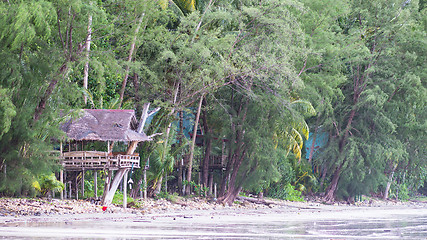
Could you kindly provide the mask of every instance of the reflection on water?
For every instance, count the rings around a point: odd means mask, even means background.
[[[346,218],[342,219],[294,219],[285,215],[277,215],[271,218],[259,215],[226,217],[212,215],[206,216],[197,216],[190,218],[173,216],[153,217],[144,217],[129,219],[93,219],[85,221],[37,222],[0,224],[0,238],[27,239],[427,239],[427,215],[400,215],[396,217],[390,217],[374,219],[363,219],[359,218],[353,219]]]

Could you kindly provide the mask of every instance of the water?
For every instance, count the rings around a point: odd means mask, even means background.
[[[53,219],[34,218],[30,221],[24,222],[12,222],[0,224],[0,238],[27,239],[427,239],[427,209],[380,210],[370,209],[343,211],[333,209],[329,211],[306,210],[290,211],[272,211],[267,213],[263,210],[232,214],[224,212],[199,212],[186,216],[185,213],[169,215],[136,216],[98,215],[87,217],[72,219],[65,217]]]

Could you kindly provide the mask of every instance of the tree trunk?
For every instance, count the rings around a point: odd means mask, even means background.
[[[125,76],[122,82],[119,99],[119,108],[121,108],[124,96],[124,92],[126,87],[127,81],[129,74],[129,66],[132,60],[132,58],[136,43],[138,33],[140,29],[145,13],[142,13],[138,21],[138,24],[135,30],[134,36],[129,53],[127,61],[127,64],[125,72]]]
[[[86,62],[84,68],[84,72],[83,87],[86,91],[88,88],[88,80],[89,62],[89,57],[91,41],[91,36],[92,32],[91,28],[92,22],[92,16],[93,15],[89,14],[88,21],[87,33],[86,46]],[[84,103],[87,104],[87,97],[85,93],[84,98]],[[92,5],[92,2],[90,2],[90,5]]]
[[[109,188],[106,192],[104,192],[102,203],[102,205],[106,206],[111,204],[116,191],[125,174],[126,174],[130,171],[129,170],[128,168],[122,168],[118,170],[117,170],[113,180],[112,181]]]
[[[325,167],[323,164],[322,171],[322,175],[320,184],[320,188],[321,190],[324,183],[326,177],[327,171],[326,165]]]
[[[107,205],[111,204],[113,198],[118,186],[123,178],[124,175],[128,173],[130,169],[128,168],[120,168],[116,173],[109,187],[105,186],[104,191],[102,204]],[[148,109],[150,105],[149,103],[145,103],[144,106],[143,113],[140,120],[137,131],[139,133],[141,133],[144,126],[147,118],[148,116]],[[126,155],[132,155],[136,149],[137,145],[138,145],[138,141],[133,141],[129,143],[128,148],[126,152]],[[111,147],[108,147],[108,151],[110,152]],[[124,182],[125,185],[128,182]]]
[[[204,138],[205,152],[203,160],[202,169],[202,183],[204,186],[208,186],[209,165],[210,155],[212,142],[211,141],[210,130],[208,126],[207,119],[207,114],[206,110],[203,110],[203,120],[204,134],[205,132]],[[205,106],[206,104],[206,100],[204,100],[203,102]]]
[[[388,199],[388,197],[389,193],[393,178],[395,171],[398,165],[398,163],[397,163],[395,164],[394,164],[393,168],[389,176],[389,179],[387,183],[386,188],[384,192],[383,199],[384,200]]]
[[[197,133],[198,123],[199,121],[202,104],[203,98],[204,98],[204,94],[203,93],[200,97],[200,99],[196,116],[193,133],[192,140],[190,148],[190,153],[187,169],[187,180],[189,184],[191,181],[192,170],[192,166],[194,151],[195,144]],[[191,189],[189,186],[186,190],[186,195],[190,194],[191,190]]]
[[[334,202],[335,198],[335,193],[337,189],[338,182],[341,174],[341,170],[343,165],[343,162],[334,172],[333,178],[330,185],[328,187],[324,198],[326,202]]]
[[[231,206],[236,198],[240,192],[242,188],[242,187],[233,188],[235,187],[231,188],[233,189],[230,188],[223,200],[221,200],[223,203],[228,205]]]
[[[180,157],[178,160],[178,166],[179,164],[178,173],[178,189],[179,195],[183,195],[183,172],[183,154],[181,151]],[[183,110],[179,111],[179,126],[178,141],[181,146],[183,143],[184,134],[183,133]]]
[[[133,80],[133,86],[135,93],[134,92],[135,104],[135,109],[136,115],[137,115],[141,114],[142,108],[143,108],[141,104],[141,96],[139,92],[140,85],[139,82],[139,77],[137,73],[134,73]]]
[[[153,195],[156,195],[160,193],[161,192],[161,188],[163,180],[163,173],[159,178],[157,182],[156,183],[154,190]]]
[[[47,101],[55,88],[58,82],[59,78],[65,74],[68,68],[67,65],[68,62],[66,62],[59,68],[59,73],[55,76],[53,78],[49,84],[44,94],[40,100],[35,110],[33,117],[33,122],[36,123],[39,119],[46,106]]]

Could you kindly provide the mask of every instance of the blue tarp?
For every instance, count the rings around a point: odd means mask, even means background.
[[[315,158],[318,153],[321,149],[327,145],[329,136],[328,133],[318,130],[315,143],[314,146],[313,158]],[[309,159],[309,157],[313,141],[313,133],[311,133],[309,134],[309,138],[306,142],[305,140],[306,159]]]

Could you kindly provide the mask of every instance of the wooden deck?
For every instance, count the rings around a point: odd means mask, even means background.
[[[75,151],[73,152],[64,152],[62,155],[62,164],[65,170],[100,170],[102,169],[117,170],[121,168],[140,168],[140,158],[137,154],[131,155],[126,155],[122,153],[116,153],[108,154],[107,152],[93,151]]]

